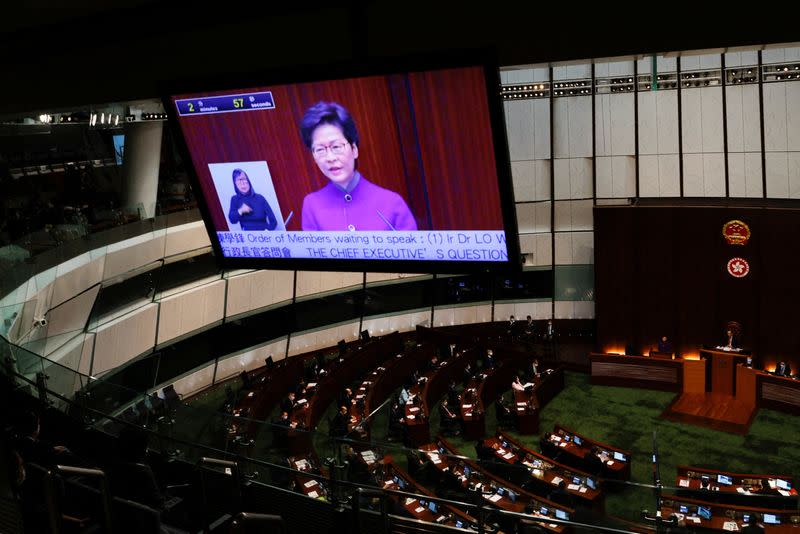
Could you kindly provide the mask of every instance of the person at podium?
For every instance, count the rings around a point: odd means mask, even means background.
[[[727,329],[722,349],[728,351],[735,350],[739,350],[739,343],[737,338],[732,329]]]
[[[670,354],[673,352],[671,343],[667,336],[662,336],[658,343],[658,353],[666,353]]]

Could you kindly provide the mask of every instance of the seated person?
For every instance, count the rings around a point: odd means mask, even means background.
[[[493,448],[485,443],[484,440],[477,441],[475,446],[476,456],[480,462],[488,461],[495,461],[495,453]]]
[[[291,420],[287,411],[282,411],[281,415],[273,422],[276,425],[289,428],[291,424]]]
[[[306,375],[308,380],[314,382],[318,381],[321,377],[323,373],[323,370],[318,361],[315,359],[307,369]]]
[[[447,394],[448,402],[450,406],[459,406],[461,403],[461,396],[458,392],[455,380],[451,380],[448,389]]]
[[[349,408],[352,404],[353,398],[353,394],[351,388],[347,387],[344,391],[340,396],[339,401],[339,405],[341,406],[343,405]]]
[[[515,335],[515,330],[516,320],[514,315],[511,315],[509,319],[508,325],[507,328],[507,335],[511,336],[513,338]]]
[[[673,352],[671,344],[667,336],[662,336],[658,343],[658,352],[663,353],[667,353],[671,354]]]
[[[245,369],[240,374],[240,378],[242,382],[242,388],[245,389],[251,389],[252,385],[250,377]]]
[[[493,352],[490,348],[487,352],[483,362],[483,369],[486,370],[492,369],[494,367],[495,363],[493,355]]]
[[[524,333],[526,337],[533,337],[535,332],[534,323],[532,317],[529,315],[527,315]]]
[[[519,375],[515,375],[513,381],[511,385],[511,389],[515,392],[526,392],[530,393],[535,384],[527,381],[524,385],[521,381]]]
[[[498,396],[495,402],[496,419],[499,424],[507,424],[513,422],[513,413],[511,409],[505,401],[503,396],[501,392]]]
[[[118,448],[116,461],[112,467],[110,475],[111,491],[114,496],[133,501],[150,507],[160,511],[164,509],[165,497],[161,491],[151,468],[146,462],[148,434],[138,428],[125,426],[121,431],[117,444]]]
[[[433,464],[425,453],[414,449],[407,449],[406,452],[408,473],[413,477],[418,478]]]
[[[762,478],[760,482],[761,486],[757,493],[763,495],[781,495],[777,488],[773,487],[769,484],[768,480]]]
[[[290,414],[292,413],[296,405],[296,399],[295,401],[296,396],[295,392],[291,391],[288,395],[281,403],[281,411]]]
[[[74,466],[83,466],[83,462],[64,445],[55,445],[47,441],[40,439],[41,426],[38,414],[29,410],[21,415],[16,424],[16,438],[13,445],[20,456],[26,463],[34,463],[46,468],[51,468],[58,464]]]
[[[527,369],[528,373],[527,373],[530,378],[531,382],[541,374],[541,367],[539,362],[537,358],[535,358]]]
[[[469,382],[474,374],[474,370],[469,362],[468,361],[463,370],[463,384],[466,388],[466,386]]]
[[[525,390],[524,386],[521,382],[520,378],[517,374],[513,380],[511,385],[511,389],[515,392],[521,392]]]
[[[402,438],[405,430],[404,424],[405,422],[404,411],[399,403],[399,399],[395,399],[391,406],[388,424],[388,434],[387,438],[398,439]]]
[[[448,431],[458,433],[457,424],[458,426],[458,415],[449,407],[447,398],[444,398],[440,405],[440,425],[443,432]]]
[[[348,413],[348,407],[345,405],[341,405],[339,410],[332,420],[329,431],[332,437],[343,437],[347,435],[348,431],[348,426],[351,419]]]
[[[788,363],[782,361],[778,363],[774,372],[775,375],[785,377],[791,377],[791,369]]]
[[[593,446],[590,450],[589,454],[586,455],[585,459],[588,472],[595,475],[601,474],[609,458],[608,454],[603,451],[601,452],[597,446]]]
[[[434,354],[429,362],[428,366],[428,370],[433,371],[438,370],[441,366],[438,359],[436,355]]]
[[[739,348],[739,343],[737,338],[734,333],[731,329],[727,329],[726,333],[722,347],[725,349],[732,350]]]
[[[415,384],[419,384],[421,376],[420,378],[419,370],[416,369],[412,371],[412,374],[410,378],[410,383]]]
[[[548,319],[543,335],[543,338],[548,341],[554,340],[556,335],[554,325],[552,319]]]
[[[367,483],[369,478],[369,472],[366,464],[365,464],[354,450],[351,445],[346,444],[343,449],[343,457],[345,464],[347,467],[348,480],[357,483]]]

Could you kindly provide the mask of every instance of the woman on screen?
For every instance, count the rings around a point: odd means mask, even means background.
[[[248,176],[242,169],[235,169],[232,174],[235,195],[231,199],[228,217],[231,224],[240,224],[243,231],[275,230],[277,224],[277,220],[270,206],[263,196],[254,192]]]
[[[302,230],[309,231],[417,231],[417,224],[407,204],[399,194],[381,187],[369,181],[356,170],[359,153],[358,134],[354,120],[347,110],[337,103],[320,102],[307,110],[300,124],[301,135],[304,143],[310,150],[316,164],[329,181],[325,187],[304,197],[302,212]]]

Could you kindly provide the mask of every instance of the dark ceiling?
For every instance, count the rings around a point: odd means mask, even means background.
[[[71,3],[69,10],[60,2],[51,0],[6,7],[0,21],[0,65],[4,65],[0,114],[155,97],[161,81],[206,75],[221,75],[364,58],[479,47],[495,47],[502,66],[540,62],[789,42],[800,40],[796,19],[777,7],[769,9],[763,2],[738,8],[728,4],[706,14],[699,3],[639,3],[632,7],[610,2],[583,6],[573,3],[544,6],[536,2],[497,2],[482,4],[414,0],[387,2],[365,0],[336,2],[307,1],[297,5],[268,2],[251,5],[232,3],[206,7],[140,0]]]

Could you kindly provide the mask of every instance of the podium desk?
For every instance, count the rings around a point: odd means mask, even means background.
[[[726,351],[714,349],[702,349],[700,352],[701,359],[705,359],[710,361],[711,376],[711,392],[728,395],[735,395],[735,371],[738,363],[746,363],[748,354],[738,351]]]

